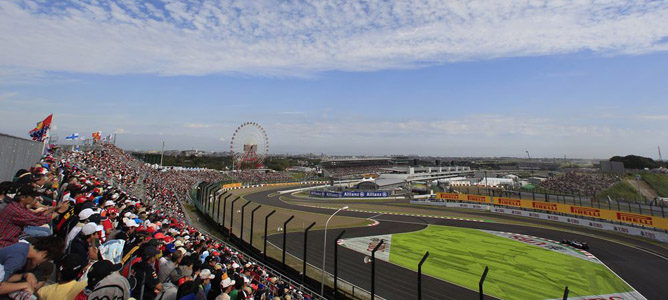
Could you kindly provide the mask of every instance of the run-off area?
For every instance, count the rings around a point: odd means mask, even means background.
[[[379,240],[383,238],[385,246],[375,253],[377,259],[387,261],[417,271],[417,264],[427,250],[431,254],[422,267],[423,274],[444,280],[474,290],[478,290],[478,283],[485,267],[489,266],[489,272],[484,284],[484,293],[502,299],[554,299],[562,297],[565,285],[569,287],[569,299],[575,299],[579,297],[604,296],[613,299],[644,299],[641,295],[591,255],[552,241],[507,233],[446,226],[431,225],[424,229],[414,232],[345,239],[339,242],[343,246],[368,255]],[[397,278],[397,282],[415,282],[415,278]]]

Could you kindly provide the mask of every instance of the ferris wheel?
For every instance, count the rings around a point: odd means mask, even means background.
[[[245,169],[253,169],[263,167],[263,163],[269,151],[269,143],[267,135],[263,127],[255,122],[245,122],[238,127],[234,132],[230,144],[230,152],[232,153],[234,168],[238,170]]]

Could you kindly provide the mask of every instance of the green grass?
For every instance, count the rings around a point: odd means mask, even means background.
[[[642,173],[641,175],[642,179],[656,191],[660,197],[668,197],[668,175],[664,174]]]
[[[430,225],[424,230],[410,233],[396,234],[392,236],[389,261],[416,271],[418,262],[427,250],[431,254],[422,267],[423,273],[475,290],[478,290],[478,282],[486,265],[490,268],[484,286],[485,293],[502,299],[538,299],[561,298],[565,286],[569,287],[571,297],[591,295],[600,295],[633,290],[603,265],[526,244],[473,229]]]
[[[639,195],[635,187],[628,183],[629,182],[621,181],[616,183],[609,188],[600,192],[595,197],[600,200],[608,200],[608,196],[614,200],[632,202],[637,202],[643,200]]]

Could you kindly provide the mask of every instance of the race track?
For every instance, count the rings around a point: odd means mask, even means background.
[[[416,231],[424,228],[428,224],[433,224],[519,233],[556,240],[567,239],[584,240],[588,242],[592,253],[648,299],[663,299],[668,293],[666,281],[668,277],[668,260],[665,248],[630,237],[626,238],[617,234],[591,230],[566,224],[562,226],[571,231],[575,230],[582,233],[573,233],[528,226],[419,217],[394,215],[380,215],[373,218],[381,223],[377,226],[346,229],[345,238]],[[411,299],[416,298],[417,273],[399,266],[381,261],[376,262],[376,294],[387,299]],[[370,291],[370,264],[363,264],[364,255],[339,246],[339,277]],[[477,291],[473,291],[424,275],[423,280],[423,299],[477,299]],[[269,195],[276,191],[265,191],[245,195],[246,200],[266,205],[331,215],[332,210],[291,204],[279,200],[278,196]],[[307,262],[316,266],[322,266],[322,251],[323,231],[310,231],[307,250]],[[288,233],[287,250],[290,254],[302,258],[303,232]],[[327,234],[328,242],[326,270],[333,273],[332,243],[342,229],[330,229]],[[349,211],[342,211],[340,215],[362,218],[368,218],[378,214]],[[279,246],[282,242],[282,235],[269,236],[269,242]],[[494,218],[518,219],[518,217],[493,214]],[[612,234],[616,240],[623,240],[624,244],[605,239]],[[537,224],[543,221],[519,218],[523,221]],[[474,212],[473,214],[483,217],[492,213]],[[561,226],[551,222],[550,226]],[[491,269],[488,277],[494,273]],[[592,233],[598,236],[592,238]]]

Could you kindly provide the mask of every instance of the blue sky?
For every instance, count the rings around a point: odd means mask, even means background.
[[[528,7],[526,2],[452,1],[442,4],[417,1],[346,2],[338,6],[335,1],[188,1],[87,1],[83,2],[0,1],[0,123],[0,131],[24,137],[37,120],[54,112],[55,134],[63,137],[75,131],[86,137],[93,131],[118,134],[118,145],[128,149],[158,149],[163,139],[170,149],[228,150],[233,129],[245,120],[261,123],[269,133],[271,153],[412,154],[456,156],[522,156],[527,148],[534,156],[599,158],[631,153],[655,157],[658,144],[668,149],[668,21],[668,4],[660,1],[547,3]]]

